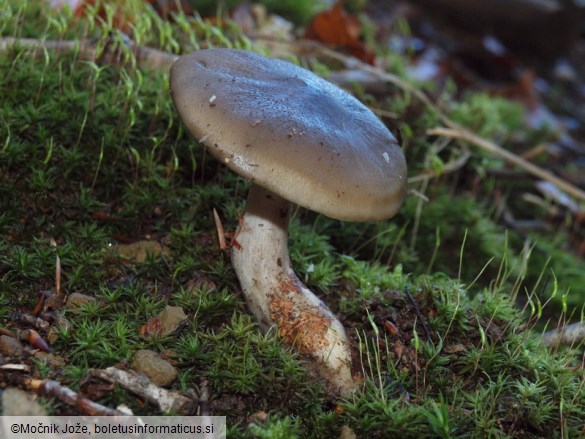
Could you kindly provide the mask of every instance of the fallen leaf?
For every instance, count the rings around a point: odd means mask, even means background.
[[[142,326],[139,331],[140,334],[148,338],[161,338],[162,328],[161,320],[156,316],[148,319],[147,323]]]
[[[322,12],[316,15],[308,26],[305,34],[306,38],[316,40],[328,44],[340,46],[352,55],[361,60],[370,64],[374,64],[374,53],[359,39],[361,31],[361,24],[358,19],[345,11],[340,0],[330,9]]]

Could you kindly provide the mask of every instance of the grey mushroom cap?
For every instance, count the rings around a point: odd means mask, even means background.
[[[238,174],[294,203],[336,219],[350,221],[366,221],[386,219],[394,215],[400,207],[406,194],[407,170],[404,155],[395,138],[378,118],[354,97],[309,71],[287,62],[236,49],[207,49],[180,57],[171,68],[171,92],[176,108],[187,127],[212,155]]]

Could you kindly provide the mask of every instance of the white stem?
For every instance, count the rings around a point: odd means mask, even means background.
[[[292,270],[288,253],[288,226],[291,203],[277,195],[254,184],[249,193],[245,214],[237,232],[231,255],[233,264],[250,311],[254,314],[263,330],[267,330],[274,327],[287,344],[294,346],[301,353],[310,357],[316,365],[319,373],[327,381],[328,389],[334,393],[344,395],[352,393],[356,390],[360,379],[352,375],[352,361],[350,344],[342,325],[324,303],[305,287]]]

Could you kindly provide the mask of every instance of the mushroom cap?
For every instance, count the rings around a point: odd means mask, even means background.
[[[365,221],[386,219],[394,215],[402,204],[406,192],[407,172],[404,155],[395,138],[378,118],[354,97],[309,71],[290,63],[245,51],[232,49],[206,49],[180,57],[171,68],[171,92],[176,108],[187,127],[212,155],[238,174],[294,203],[337,219],[351,221]]]

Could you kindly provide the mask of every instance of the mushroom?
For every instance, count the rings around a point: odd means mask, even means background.
[[[373,113],[352,96],[307,70],[287,62],[236,49],[209,49],[182,56],[171,67],[171,92],[176,107],[186,126],[213,156],[252,182],[244,215],[236,232],[236,241],[231,250],[231,259],[248,306],[263,330],[275,329],[285,342],[310,358],[332,393],[346,395],[355,392],[361,380],[359,373],[352,369],[352,348],[342,324],[323,302],[300,281],[291,267],[287,246],[289,217],[293,203],[336,219],[348,221],[371,221],[385,219],[394,215],[402,204],[406,190],[406,165],[404,156],[395,138]]]

